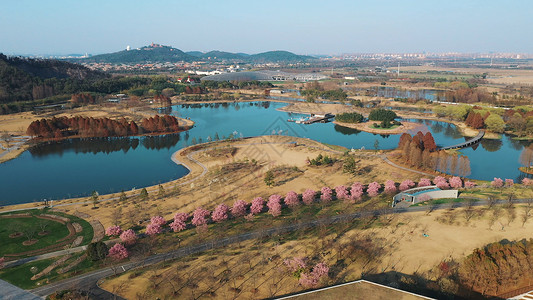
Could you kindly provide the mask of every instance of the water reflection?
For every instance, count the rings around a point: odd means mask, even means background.
[[[169,149],[176,145],[180,140],[180,133],[157,136],[110,138],[88,138],[70,139],[56,142],[52,142],[39,144],[29,149],[29,152],[36,157],[42,157],[55,154],[62,155],[67,152],[82,153],[93,153],[91,154],[103,153],[107,154],[120,151],[127,153],[130,149],[134,150],[140,145],[147,149],[154,150]]]
[[[495,152],[499,150],[502,146],[503,142],[499,139],[481,139],[480,144],[481,142],[481,145],[486,151],[491,152]]]
[[[359,130],[335,124],[334,129],[335,131],[340,133],[344,135],[356,135],[360,133],[361,131]]]

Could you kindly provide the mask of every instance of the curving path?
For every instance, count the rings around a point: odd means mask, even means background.
[[[436,175],[428,173],[412,169],[398,165],[395,163],[389,160],[385,153],[380,155],[376,155],[378,156],[388,164],[397,168],[408,171],[423,175],[434,177]]]

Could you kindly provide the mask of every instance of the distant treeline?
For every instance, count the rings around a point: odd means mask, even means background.
[[[200,84],[204,87],[214,89],[246,89],[265,88],[269,88],[274,87],[272,83],[265,81],[259,81],[255,80],[249,81],[217,81],[205,80]]]
[[[65,117],[37,120],[32,122],[27,129],[27,134],[33,137],[50,138],[60,138],[73,136],[86,137],[114,137],[127,136],[156,133],[166,133],[177,132],[186,128],[179,126],[178,118],[167,115],[161,117],[157,115],[153,117],[142,119],[140,127],[133,121],[128,122],[126,119],[113,120],[108,118],[89,118],[77,116],[71,118]]]

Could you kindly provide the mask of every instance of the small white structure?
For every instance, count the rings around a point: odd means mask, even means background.
[[[284,91],[279,89],[271,89],[270,92],[270,94],[279,94],[277,95],[281,94],[284,94]]]
[[[426,187],[419,187],[406,190],[398,194],[393,197],[392,207],[394,207],[399,203],[406,202],[410,205],[426,201],[433,199],[450,198],[458,198],[458,190],[442,190],[436,186],[428,186]]]

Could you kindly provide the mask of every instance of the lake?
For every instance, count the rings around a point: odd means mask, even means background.
[[[174,152],[195,142],[205,142],[218,136],[223,139],[230,136],[243,137],[277,134],[308,138],[322,142],[357,149],[364,148],[373,150],[377,140],[378,149],[394,149],[399,141],[399,135],[382,135],[369,133],[339,126],[332,123],[318,123],[309,125],[297,124],[286,120],[300,115],[276,110],[288,104],[277,102],[246,102],[244,103],[227,103],[180,105],[172,107],[172,114],[191,119],[197,123],[189,132],[155,137],[73,139],[42,144],[32,148],[13,160],[0,164],[0,180],[2,184],[1,205],[24,203],[49,199],[60,199],[90,195],[93,189],[102,194],[149,186],[183,177],[189,172],[186,168],[171,162],[171,156]],[[487,180],[492,180],[495,176],[520,180],[523,174],[518,171],[519,164],[518,159],[521,151],[527,142],[512,140],[506,136],[501,140],[484,140],[475,148],[462,149],[461,152],[470,157],[472,171],[471,178]],[[420,123],[420,128],[431,131],[438,145],[452,145],[465,140],[453,124],[426,120],[412,120]]]

